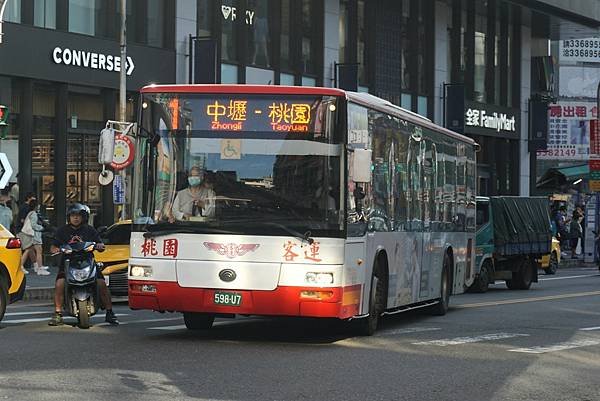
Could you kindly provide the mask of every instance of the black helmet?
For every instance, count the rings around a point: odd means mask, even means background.
[[[74,214],[78,214],[81,216],[84,223],[87,223],[90,214],[90,210],[88,206],[79,203],[75,203],[70,206],[67,211],[67,217],[68,219],[70,215]]]

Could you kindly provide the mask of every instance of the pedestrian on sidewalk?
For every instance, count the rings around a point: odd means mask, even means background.
[[[42,234],[44,227],[39,222],[39,216],[37,212],[38,200],[34,198],[29,200],[29,212],[26,216],[20,234],[22,244],[23,254],[21,258],[21,269],[25,274],[29,274],[24,265],[27,259],[32,254],[35,258],[33,264],[34,270],[37,275],[49,275],[48,266],[43,266],[43,253],[42,244],[43,246]]]
[[[578,259],[577,254],[577,248],[580,241],[583,236],[583,232],[581,224],[582,217],[577,210],[573,212],[573,216],[570,225],[570,235],[571,257],[573,259]]]
[[[6,230],[10,231],[11,225],[12,225],[13,217],[12,210],[9,205],[10,197],[7,189],[3,189],[0,193],[0,223]]]

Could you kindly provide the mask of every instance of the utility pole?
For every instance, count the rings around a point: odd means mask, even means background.
[[[126,0],[121,0],[121,24],[120,47],[120,59],[121,63],[120,74],[119,110],[119,121],[123,122],[127,121],[126,110],[126,83],[127,61],[127,53],[126,45],[127,41],[126,26],[126,17],[127,5]],[[126,174],[125,169],[122,169],[119,174],[121,175],[124,188],[126,193],[127,184],[126,181]],[[120,219],[125,221],[126,217],[126,200],[123,201]]]

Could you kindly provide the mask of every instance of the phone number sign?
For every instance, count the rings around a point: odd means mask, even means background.
[[[584,39],[571,39],[559,41],[559,52],[561,61],[586,62],[600,62],[600,38],[588,38]]]

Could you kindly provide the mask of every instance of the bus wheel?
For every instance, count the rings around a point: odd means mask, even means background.
[[[450,295],[452,291],[451,288],[451,279],[450,268],[451,264],[449,255],[445,253],[442,271],[441,285],[440,296],[439,302],[430,309],[432,315],[441,316],[445,315],[449,307]]]
[[[385,308],[385,304],[386,284],[381,270],[377,264],[374,265],[371,283],[371,288],[369,302],[369,314],[367,317],[355,320],[354,322],[356,333],[361,336],[370,336],[374,334],[379,323],[379,319]]]
[[[489,284],[489,279],[491,272],[490,264],[486,262],[482,265],[481,270],[471,287],[468,289],[472,292],[479,293],[483,293],[487,292]]]
[[[213,324],[214,320],[214,314],[188,312],[184,312],[184,322],[187,329],[192,330],[206,330],[211,328]]]

